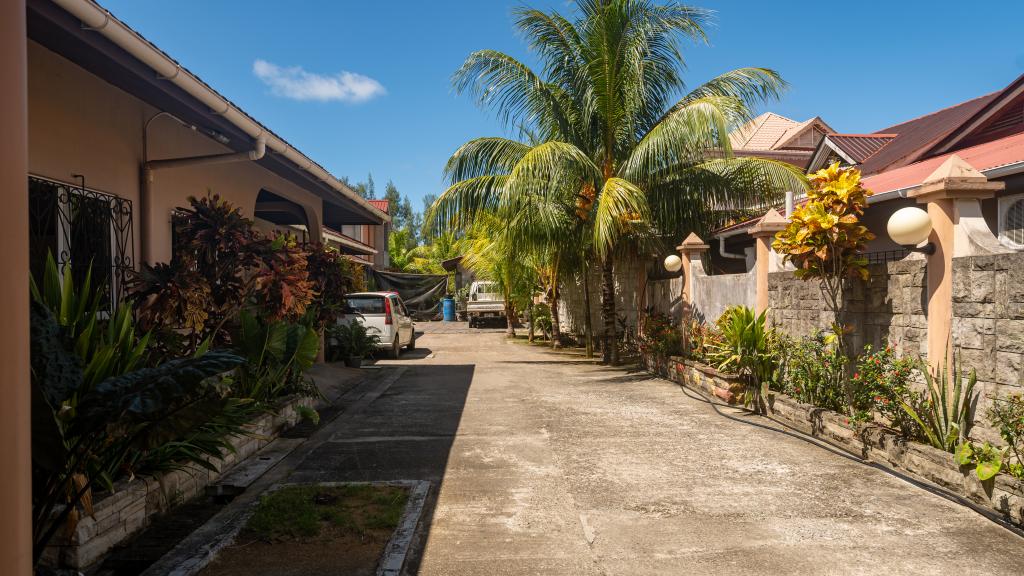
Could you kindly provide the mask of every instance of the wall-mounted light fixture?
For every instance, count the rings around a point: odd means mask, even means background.
[[[665,257],[663,264],[666,270],[670,272],[676,272],[680,270],[682,266],[682,259],[677,255],[673,254]]]
[[[887,223],[887,232],[891,239],[898,244],[911,251],[924,253],[929,255],[935,253],[935,244],[930,242],[920,246],[928,240],[932,230],[932,223],[930,217],[926,211],[917,207],[905,207],[898,210],[891,215]]]

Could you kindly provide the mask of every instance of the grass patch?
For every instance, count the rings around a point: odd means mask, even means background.
[[[262,497],[256,510],[244,530],[252,537],[266,541],[277,541],[315,538],[326,533],[348,532],[360,535],[374,531],[393,531],[401,519],[408,497],[407,491],[400,487],[365,485],[347,485],[330,487],[310,485],[286,487]]]

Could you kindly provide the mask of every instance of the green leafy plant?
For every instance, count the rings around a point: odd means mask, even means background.
[[[955,461],[961,466],[974,466],[977,477],[984,482],[999,473],[1008,454],[1010,447],[996,448],[986,441],[980,446],[968,441],[963,441],[955,453]]]
[[[988,412],[988,417],[991,424],[998,429],[1001,437],[1007,444],[1008,454],[1003,463],[1005,470],[1015,478],[1024,479],[1024,397],[1020,393],[1000,398],[992,398],[992,405]]]
[[[915,437],[919,435],[917,423],[900,407],[900,399],[909,399],[918,393],[910,388],[910,379],[918,363],[910,358],[899,358],[891,346],[873,350],[870,345],[865,347],[864,353],[857,358],[855,371],[851,379],[854,401],[852,408],[854,418],[859,421],[872,421],[876,414],[885,419],[886,423],[899,430],[905,437]],[[919,401],[911,400],[912,405]]]
[[[307,395],[317,395],[316,388],[304,380],[303,374],[315,362],[319,347],[319,336],[316,330],[300,322],[272,321],[262,320],[250,311],[241,311],[238,329],[233,338],[237,352],[247,360],[237,369],[232,394],[242,398],[249,398],[261,403],[269,403],[285,394],[298,392]]]
[[[644,325],[638,346],[642,352],[652,353],[660,357],[682,354],[682,333],[678,326],[672,321],[671,317],[665,314],[657,313],[648,315],[644,321]]]
[[[33,479],[33,529],[34,557],[37,562],[47,544],[62,526],[73,531],[82,511],[91,514],[93,486],[98,485],[111,490],[115,479],[137,454],[161,446],[207,420],[211,412],[221,411],[225,390],[217,376],[237,366],[243,359],[225,352],[209,352],[197,357],[175,359],[159,365],[107,377],[92,386],[87,384],[82,361],[74,352],[74,340],[45,305],[35,301],[31,305],[31,331]],[[209,451],[194,454],[194,462],[209,465],[208,458],[220,457],[224,442]]]
[[[365,279],[361,269],[341,255],[337,250],[319,243],[312,243],[306,246],[306,258],[308,277],[314,296],[310,305],[315,314],[315,326],[319,331],[334,323],[344,314],[344,297],[350,292],[365,290]]]
[[[954,358],[951,371],[948,358],[941,368],[934,371],[922,363],[920,369],[924,375],[926,383],[925,395],[915,403],[905,398],[899,400],[900,406],[917,424],[928,443],[934,447],[951,453],[955,452],[957,446],[966,441],[973,423],[973,415],[978,397],[974,390],[977,380],[975,370],[971,369],[966,376],[966,383],[959,361]]]
[[[535,304],[532,308],[532,320],[534,325],[543,335],[546,340],[550,340],[552,335],[552,329],[553,323],[552,319],[551,308],[545,303]]]
[[[332,351],[332,360],[348,358],[360,358],[370,355],[380,345],[380,337],[376,334],[370,334],[365,326],[355,318],[348,322],[336,324],[328,329],[328,335],[335,345]]]
[[[709,362],[709,356],[714,348],[721,342],[721,335],[715,327],[697,319],[691,319],[688,324],[687,329],[687,357],[698,362]]]
[[[847,404],[843,381],[847,359],[835,342],[836,336],[831,332],[820,332],[813,336],[800,339],[782,346],[782,369],[778,384],[784,393],[802,402],[837,412],[845,412]]]
[[[766,325],[766,312],[757,314],[747,306],[732,306],[726,310],[717,322],[721,337],[721,341],[715,344],[710,355],[719,370],[735,373],[743,379],[746,385],[744,404],[760,414],[767,413],[766,399],[770,385],[776,378],[778,366],[778,357],[777,334]]]

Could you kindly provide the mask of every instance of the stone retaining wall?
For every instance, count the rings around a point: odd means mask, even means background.
[[[294,398],[283,403],[275,413],[262,415],[247,426],[251,434],[230,440],[235,450],[225,455],[223,460],[214,463],[217,470],[213,471],[194,465],[189,465],[184,469],[150,477],[142,477],[116,482],[114,493],[96,494],[91,516],[83,516],[72,535],[64,540],[50,545],[44,554],[44,563],[53,566],[62,566],[80,569],[90,565],[112,548],[149,525],[155,517],[203,493],[205,487],[215,481],[234,466],[267,445],[283,431],[298,422],[297,406],[315,407],[318,403],[309,398]]]
[[[953,259],[953,319],[952,326],[954,343],[964,367],[976,369],[981,394],[977,413],[983,417],[994,396],[1002,397],[1014,393],[1024,393],[1024,252],[994,256],[978,256]],[[993,432],[988,439],[993,440],[998,437]]]
[[[851,345],[858,351],[868,344],[876,347],[890,343],[906,355],[923,356],[927,351],[927,336],[925,262],[924,258],[907,258],[899,261],[869,266],[870,278],[868,282],[850,282],[843,291],[843,302],[847,309],[845,322],[853,327]],[[769,319],[777,327],[793,338],[811,335],[817,331],[827,329],[833,319],[824,302],[817,280],[806,281],[799,279],[790,271],[769,273]]]
[[[986,482],[979,481],[973,469],[961,468],[955,463],[953,455],[922,444],[905,440],[893,431],[876,425],[854,427],[844,415],[799,402],[792,398],[777,392],[773,393],[770,418],[872,461],[907,474],[915,478],[941,487],[1019,526],[1024,527],[1024,482],[1005,474],[1000,474]],[[679,357],[660,359],[645,357],[645,362],[649,370],[684,386],[722,398],[720,382],[729,382],[729,375],[717,373],[710,379],[704,376],[710,368],[688,362]]]

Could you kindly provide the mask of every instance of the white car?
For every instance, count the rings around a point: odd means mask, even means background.
[[[339,323],[347,323],[353,319],[357,320],[367,328],[368,333],[377,335],[380,339],[379,349],[387,351],[389,358],[398,359],[402,347],[411,350],[415,349],[416,339],[414,323],[399,295],[393,292],[362,292],[348,294],[345,299],[345,314],[339,319]]]

